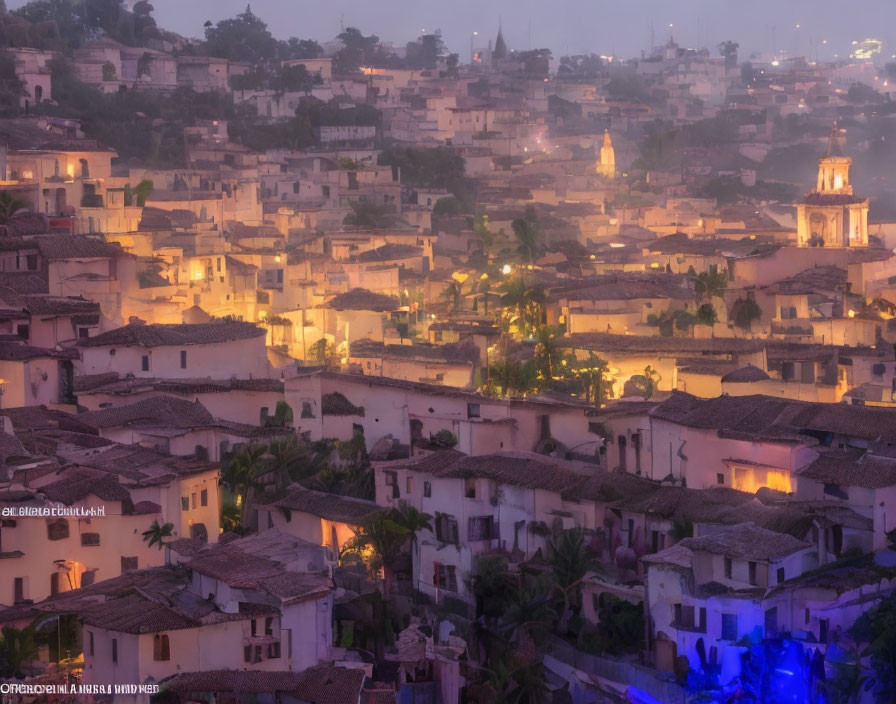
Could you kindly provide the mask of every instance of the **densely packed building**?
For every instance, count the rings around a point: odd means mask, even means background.
[[[865,651],[878,614],[892,614],[896,584],[896,266],[892,176],[877,165],[890,130],[890,94],[874,62],[738,57],[730,41],[715,56],[667,42],[634,60],[510,50],[502,32],[463,62],[431,34],[398,49],[349,28],[330,46],[292,39],[264,58],[221,52],[222,22],[200,43],[146,26],[153,7],[139,1],[120,16],[140,29],[134,37],[96,30],[63,47],[24,11],[4,20],[35,45],[4,48],[14,93],[0,132],[0,675],[19,686],[130,686],[93,694],[108,701],[234,701],[242,697],[313,704],[493,701],[508,692],[519,701],[610,702],[751,701],[888,701],[876,683],[846,699],[818,699],[821,683],[893,672]],[[86,105],[112,107],[132,99],[146,139],[99,130]],[[232,26],[264,24],[247,9]]]

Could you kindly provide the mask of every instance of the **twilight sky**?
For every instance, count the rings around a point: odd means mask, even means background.
[[[817,47],[820,59],[849,55],[851,42],[873,36],[884,41],[884,58],[896,55],[896,0],[629,0],[403,0],[251,0],[252,11],[264,19],[275,36],[328,40],[340,31],[340,21],[387,40],[403,43],[426,31],[441,29],[450,50],[460,52],[464,61],[469,55],[471,34],[476,31],[486,38],[494,36],[500,16],[509,48],[525,49],[531,47],[549,46],[556,56],[589,51],[604,54],[614,53],[625,58],[639,54],[649,43],[651,20],[658,43],[667,39],[671,22],[678,43],[691,47],[714,46],[721,40],[731,38],[741,43],[742,58],[752,51],[789,50],[808,56],[811,43]],[[152,0],[159,25],[187,36],[201,36],[205,20],[216,21],[245,10],[247,0]],[[7,0],[10,8],[20,7],[25,0]]]

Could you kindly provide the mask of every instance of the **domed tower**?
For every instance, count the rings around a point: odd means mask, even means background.
[[[597,174],[611,180],[615,179],[616,174],[615,151],[608,130],[605,130],[603,141],[600,151],[600,160],[597,166]]]
[[[855,196],[850,181],[851,159],[844,155],[845,132],[835,127],[829,139],[826,155],[820,160],[816,188],[808,194],[798,206],[798,246],[851,247],[868,246],[868,221],[869,201]]]

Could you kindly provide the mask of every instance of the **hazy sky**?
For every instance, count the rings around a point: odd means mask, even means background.
[[[449,48],[468,58],[472,31],[487,39],[494,35],[501,17],[510,48],[549,46],[556,55],[592,51],[629,57],[640,53],[649,43],[651,20],[657,42],[667,40],[670,22],[679,44],[695,47],[713,46],[727,37],[740,42],[743,51],[797,50],[807,56],[811,42],[818,46],[822,59],[848,55],[852,41],[872,37],[883,40],[885,56],[896,55],[896,0],[615,0],[365,0],[251,0],[252,11],[264,19],[275,36],[328,39],[338,34],[341,23],[401,44],[427,30],[441,29]],[[205,20],[216,21],[244,10],[247,0],[152,0],[158,24],[187,36],[201,36]],[[7,0],[10,8],[21,6],[25,0]]]

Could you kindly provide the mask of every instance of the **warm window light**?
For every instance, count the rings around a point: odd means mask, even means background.
[[[510,264],[505,264],[502,268],[502,272],[504,275],[508,275],[512,272],[512,268]]]
[[[854,318],[856,314],[855,310],[850,309],[848,312],[848,317],[850,318]]]
[[[68,164],[67,167],[67,174],[69,178],[74,178],[75,170],[74,164]]]
[[[276,263],[280,263],[281,261],[281,257],[280,255],[276,255],[275,258],[274,257]]]

